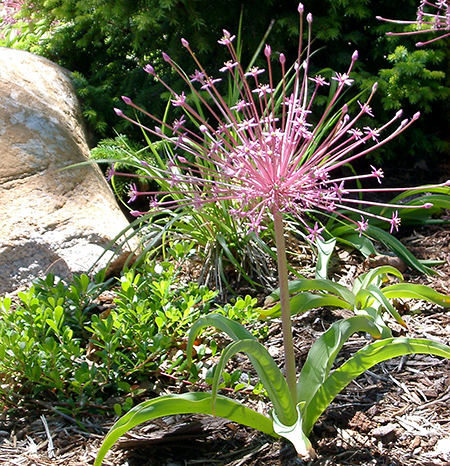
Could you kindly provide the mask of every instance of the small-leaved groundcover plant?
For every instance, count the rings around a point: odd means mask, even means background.
[[[365,204],[359,197],[362,181],[372,178],[381,183],[383,171],[374,167],[365,175],[343,176],[340,169],[384,144],[409,127],[419,116],[403,120],[400,110],[383,127],[357,126],[363,119],[371,116],[370,100],[376,89],[376,84],[365,103],[359,103],[353,116],[347,103],[335,110],[347,86],[353,84],[350,74],[359,54],[353,53],[348,71],[335,74],[329,82],[321,76],[309,77],[310,47],[312,16],[306,15],[309,41],[304,51],[302,44],[304,8],[300,3],[300,39],[298,60],[288,69],[285,54],[274,54],[269,45],[265,45],[266,70],[255,67],[246,72],[240,63],[233,45],[234,36],[226,30],[219,42],[229,50],[230,59],[221,70],[239,88],[239,98],[229,105],[219,91],[221,78],[211,77],[198,61],[187,40],[182,39],[182,44],[193,57],[197,68],[189,78],[164,52],[163,58],[185,81],[190,93],[197,97],[193,106],[185,93],[176,93],[160,79],[151,64],[144,69],[173,95],[172,105],[185,111],[183,117],[170,124],[149,114],[156,123],[155,127],[143,127],[147,132],[165,142],[171,149],[166,151],[169,166],[166,170],[154,168],[153,177],[167,181],[170,189],[162,192],[141,192],[133,185],[131,189],[132,199],[142,195],[151,197],[149,213],[190,205],[200,210],[210,203],[228,201],[230,215],[243,220],[247,230],[258,233],[264,229],[266,222],[272,222],[275,238],[285,367],[283,373],[264,346],[242,325],[220,314],[213,313],[201,317],[192,325],[187,345],[188,364],[196,337],[204,328],[213,327],[229,336],[232,341],[223,351],[215,371],[211,392],[165,395],[142,403],[131,409],[110,429],[97,455],[95,466],[100,466],[107,452],[119,437],[138,424],[162,416],[186,413],[203,413],[224,417],[276,437],[281,436],[291,441],[301,457],[315,457],[315,452],[308,438],[314,424],[337,394],[352,380],[377,363],[398,356],[416,353],[432,354],[450,358],[450,347],[424,339],[400,338],[382,338],[383,326],[376,315],[368,312],[335,322],[312,346],[301,372],[298,376],[293,343],[284,222],[284,215],[295,216],[307,230],[310,241],[322,240],[322,228],[319,224],[309,225],[305,217],[313,210],[339,216],[354,225],[355,231],[362,236],[368,228],[370,219],[388,221],[391,232],[398,229],[400,219],[395,209],[389,217],[360,208]],[[273,407],[268,417],[232,399],[218,394],[221,375],[228,361],[238,352],[247,354],[265,389]],[[363,331],[376,339],[331,372],[338,352],[353,333]],[[314,115],[314,100],[324,86],[333,89],[327,107],[318,115]],[[282,79],[279,84],[273,83],[273,66],[280,66]],[[198,110],[199,104],[207,109],[208,118],[204,118]],[[129,98],[123,97],[125,103],[140,111]],[[346,215],[345,211],[361,215],[358,220]],[[380,294],[370,287],[370,292],[385,303]],[[431,208],[431,203],[424,203],[421,208]],[[408,208],[390,204],[388,208]],[[329,291],[324,281],[320,286]],[[148,212],[133,212],[137,216]],[[120,109],[118,114],[127,118]]]
[[[217,293],[195,283],[182,280],[179,271],[191,244],[173,244],[167,261],[155,263],[152,259],[123,274],[110,296],[113,300],[112,306],[98,313],[99,297],[108,287],[100,273],[92,279],[83,274],[66,283],[51,274],[35,281],[28,290],[19,292],[17,298],[0,297],[0,404],[3,409],[19,409],[28,403],[51,402],[55,410],[74,416],[87,411],[104,410],[106,402],[117,396],[127,396],[124,405],[113,405],[117,414],[132,407],[134,397],[142,393],[141,382],[148,380],[148,374],[172,377],[189,384],[190,372],[185,370],[186,362],[184,355],[188,329],[201,315],[208,314],[213,304],[215,311],[240,322],[257,322],[256,300],[248,296],[222,307],[217,306],[216,299]],[[213,351],[214,342],[210,342],[211,353],[207,352],[207,346],[199,339],[196,349],[195,369],[200,372],[210,365],[208,360]],[[226,375],[228,385],[239,390],[238,371]],[[263,335],[265,327],[258,334]]]

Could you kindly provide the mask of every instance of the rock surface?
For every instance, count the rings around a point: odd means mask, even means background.
[[[104,177],[96,165],[89,165],[61,170],[74,164],[86,161],[89,151],[86,140],[80,108],[67,71],[44,58],[22,51],[0,47],[0,145],[1,149],[0,172],[0,293],[8,292],[29,281],[50,272],[63,278],[68,278],[75,273],[87,272],[103,252],[109,249],[97,267],[103,267],[113,254],[109,243],[121,231],[128,226],[128,222],[120,210]]]

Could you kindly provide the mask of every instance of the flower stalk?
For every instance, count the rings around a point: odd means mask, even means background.
[[[291,312],[290,305],[290,299],[288,283],[288,275],[286,251],[284,232],[283,217],[279,211],[274,210],[273,213],[275,238],[277,254],[277,266],[279,281],[281,314],[283,343],[285,362],[285,372],[290,394],[293,400],[294,405],[296,405],[297,393],[296,385],[297,379],[295,355],[293,341]]]
[[[450,36],[450,3],[446,0],[439,0],[432,2],[428,0],[421,0],[417,10],[416,20],[392,20],[377,16],[377,19],[387,22],[404,25],[410,25],[414,27],[415,30],[403,32],[390,32],[386,35],[410,35],[423,34],[433,32],[441,32],[442,34],[429,40],[423,42],[421,41],[416,43],[416,46],[420,47]]]

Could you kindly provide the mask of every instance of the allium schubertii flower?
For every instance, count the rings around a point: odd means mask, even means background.
[[[265,70],[254,67],[246,71],[239,61],[233,43],[235,36],[224,30],[219,43],[228,49],[230,58],[220,70],[224,75],[228,74],[239,90],[239,99],[229,106],[218,89],[223,78],[212,78],[197,60],[187,40],[182,39],[182,44],[193,57],[197,67],[189,80],[166,53],[162,54],[165,61],[174,68],[185,81],[189,90],[203,105],[209,117],[203,118],[185,93],[177,94],[160,79],[150,64],[144,70],[161,83],[173,94],[172,105],[184,109],[185,115],[170,124],[140,109],[128,97],[122,97],[125,103],[145,113],[157,123],[155,128],[143,127],[146,131],[166,141],[174,149],[169,153],[166,170],[159,169],[155,176],[170,182],[170,192],[139,192],[134,184],[131,188],[131,201],[142,195],[152,195],[151,210],[173,209],[189,205],[201,209],[205,204],[225,200],[234,200],[231,214],[244,220],[247,229],[259,232],[267,216],[288,213],[297,217],[307,230],[312,241],[319,237],[322,230],[316,225],[313,229],[306,221],[306,213],[312,211],[335,213],[353,223],[360,234],[367,230],[370,217],[386,220],[391,226],[391,232],[398,229],[400,220],[395,212],[390,219],[361,210],[362,205],[374,205],[360,200],[358,192],[384,190],[347,188],[350,181],[376,178],[381,185],[383,170],[373,167],[368,174],[346,177],[340,176],[342,166],[362,157],[395,137],[419,117],[419,112],[410,119],[402,119],[402,111],[397,112],[389,122],[378,128],[367,126],[357,127],[362,116],[373,116],[369,103],[376,90],[375,84],[366,102],[360,103],[356,113],[352,117],[346,104],[336,113],[336,103],[347,87],[353,83],[350,74],[359,54],[353,53],[349,69],[330,78],[337,82],[336,91],[320,117],[314,116],[315,125],[311,124],[314,100],[321,87],[331,85],[323,76],[309,77],[310,42],[303,56],[299,56],[291,69],[287,69],[287,60],[283,53],[274,53],[268,44],[263,50],[268,64]],[[281,66],[282,80],[275,86],[272,75],[273,66]],[[362,214],[358,222],[346,216],[344,210]],[[197,123],[197,131],[193,131],[187,124],[186,116]],[[183,196],[183,200],[173,200],[170,196],[175,191]],[[118,109],[117,114],[141,126]],[[310,26],[313,18],[309,13],[307,20]],[[198,89],[208,92],[208,100]],[[136,217],[145,212],[132,211]]]

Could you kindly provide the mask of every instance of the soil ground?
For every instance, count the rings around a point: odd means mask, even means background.
[[[116,445],[104,461],[104,466],[177,466],[200,465],[241,466],[280,466],[303,465],[313,466],[352,465],[439,466],[450,465],[450,362],[431,356],[417,355],[390,360],[376,366],[362,375],[339,394],[314,428],[311,439],[318,456],[315,460],[304,461],[298,457],[290,444],[281,440],[274,440],[258,432],[221,419],[198,416],[171,416],[136,428]],[[67,416],[55,414],[52,406],[36,406],[13,417],[5,415],[0,420],[0,465],[41,466],[58,465],[71,466],[92,465],[104,435],[115,420],[107,417],[93,416],[75,420]],[[450,234],[446,227],[433,227],[410,232],[401,240],[417,257],[425,259],[441,259],[444,263],[436,268],[438,274],[431,277],[420,276],[407,269],[405,281],[428,284],[438,291],[450,294]],[[391,326],[395,335],[428,338],[450,345],[450,313],[437,306],[421,302],[409,301],[400,304],[408,327],[407,331],[393,322]],[[298,362],[300,367],[312,343],[331,323],[343,315],[319,308],[294,319],[294,335]],[[344,253],[336,267],[339,280],[350,280],[364,269],[362,258]],[[281,357],[281,339],[279,324],[275,321],[271,326],[266,344],[274,358]],[[361,334],[353,337],[345,345],[340,358],[346,358],[368,342]],[[240,394],[244,401],[263,411],[269,408],[263,400],[249,394]],[[164,392],[178,392],[185,389],[169,380],[158,380]],[[252,370],[243,356],[235,362],[244,372]]]

